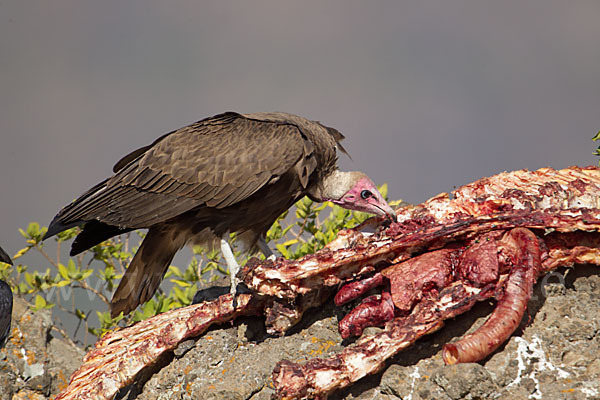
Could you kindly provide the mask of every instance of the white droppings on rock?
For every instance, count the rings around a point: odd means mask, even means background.
[[[585,387],[579,388],[579,389],[586,397],[587,398],[597,398],[600,393],[596,388],[591,386],[592,384],[587,382],[583,384],[587,386]]]
[[[531,343],[521,337],[514,337],[518,344],[517,352],[518,370],[517,376],[507,387],[515,386],[520,384],[525,371],[528,364],[535,362],[533,369],[527,376],[535,383],[535,390],[529,396],[530,399],[542,399],[543,395],[540,390],[540,383],[537,377],[538,372],[549,371],[554,372],[560,379],[564,379],[570,376],[568,372],[554,365],[547,358],[540,339],[537,335],[533,335]]]
[[[44,364],[42,363],[37,363],[29,365],[26,360],[25,363],[23,372],[23,376],[26,381],[35,377],[40,376],[44,374]]]
[[[419,372],[419,367],[415,367],[413,371],[409,376],[411,379],[412,377],[410,392],[406,398],[406,400],[412,400],[412,396],[414,392],[416,384],[417,379],[421,378],[421,374]]]

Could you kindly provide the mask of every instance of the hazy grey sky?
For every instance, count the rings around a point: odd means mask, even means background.
[[[345,145],[354,161],[341,156],[341,168],[366,171],[377,183],[389,182],[391,197],[416,202],[478,178],[505,170],[595,163],[593,137],[600,127],[600,1],[531,0],[527,1],[279,1],[47,1],[11,0],[0,3],[0,116],[1,125],[0,172],[1,185],[0,242],[12,255],[24,244],[17,230],[34,220],[46,225],[61,207],[111,173],[112,165],[126,152],[153,141],[157,136],[205,117],[228,110],[243,112],[280,110],[298,114],[340,129],[347,137]]]

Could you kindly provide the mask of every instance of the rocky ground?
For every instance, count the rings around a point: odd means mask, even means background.
[[[440,351],[443,344],[473,330],[483,322],[492,309],[490,304],[482,303],[466,314],[448,322],[440,331],[419,341],[416,345],[397,355],[382,373],[362,380],[350,388],[334,394],[334,399],[549,399],[600,399],[600,310],[600,271],[594,266],[579,266],[575,269],[560,270],[561,274],[550,277],[543,288],[539,283],[522,326],[503,347],[482,363],[466,364],[448,367],[443,364]],[[121,399],[270,399],[273,393],[269,379],[275,363],[284,358],[297,361],[326,356],[342,349],[344,344],[337,331],[337,322],[348,309],[337,309],[329,305],[307,315],[302,323],[289,336],[277,338],[266,335],[260,318],[249,318],[211,330],[197,340],[184,343],[154,371],[147,371],[139,383],[119,393]],[[61,339],[49,339],[49,313],[34,314],[15,305],[13,337],[5,349],[0,351],[0,393],[11,395],[1,398],[46,398],[63,386],[67,377],[81,358],[82,352]]]
[[[14,298],[11,336],[4,348],[0,350],[0,399],[30,399],[40,400],[52,397],[67,385],[70,374],[78,367],[85,352],[67,340],[58,337],[54,337],[57,332],[52,329],[53,325],[49,309],[33,313],[26,302],[18,298]]]

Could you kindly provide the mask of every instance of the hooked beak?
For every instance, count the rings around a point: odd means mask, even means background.
[[[395,222],[397,218],[395,211],[390,206],[381,194],[374,183],[368,177],[363,176],[356,184],[339,199],[324,199],[332,202],[344,208],[373,214],[384,218],[388,218]]]
[[[394,222],[396,222],[397,217],[395,212],[389,204],[384,200],[378,204],[373,204],[378,210],[379,211],[378,215],[389,218]]]

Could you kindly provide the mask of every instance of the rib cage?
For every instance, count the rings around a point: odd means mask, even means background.
[[[586,231],[597,231],[600,227],[600,169],[596,167],[572,167],[561,170],[546,168],[535,171],[522,170],[502,173],[461,187],[449,194],[443,193],[419,205],[397,210],[398,222],[377,230],[374,234],[365,233],[360,230],[377,224],[377,219],[367,220],[361,227],[340,232],[339,237],[321,251],[294,261],[279,259],[272,263],[266,262],[260,265],[250,264],[244,269],[245,283],[258,293],[285,298],[293,298],[299,294],[305,294],[322,286],[335,286],[344,280],[361,274],[365,267],[383,261],[399,262],[424,251],[441,247],[450,241],[497,229],[507,229],[520,226],[561,232]]]

